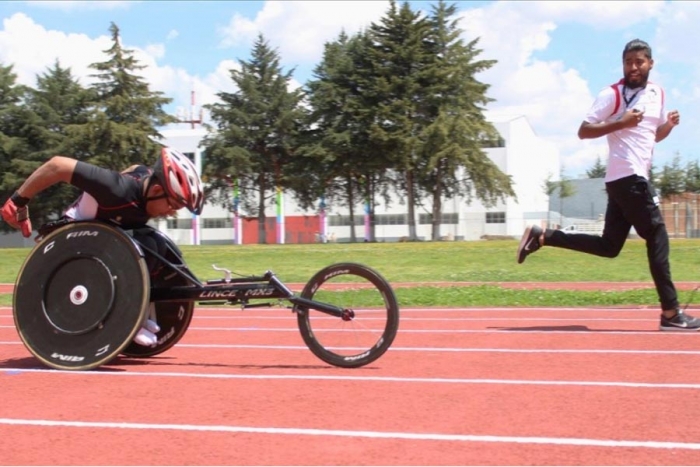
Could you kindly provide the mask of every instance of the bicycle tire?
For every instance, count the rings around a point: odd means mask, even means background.
[[[392,287],[379,273],[367,266],[356,263],[338,263],[323,268],[308,281],[300,295],[302,298],[330,303],[341,308],[353,310],[354,317],[346,321],[306,307],[295,306],[300,333],[306,345],[316,357],[331,365],[344,368],[357,368],[375,361],[387,351],[395,339],[399,325],[399,306]],[[344,342],[351,341],[355,344],[350,347],[333,347],[325,344],[330,340],[335,338]],[[331,289],[346,288],[345,297],[327,299],[321,294],[338,292]],[[356,297],[369,302],[376,301],[378,305],[362,305],[365,309],[349,306]],[[326,327],[327,323],[333,326],[341,325],[341,329]],[[369,325],[359,323],[366,319]],[[340,353],[344,351],[355,352],[348,354]],[[359,292],[361,288],[367,292]]]

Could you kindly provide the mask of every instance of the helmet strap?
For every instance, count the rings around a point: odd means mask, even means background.
[[[145,202],[158,200],[160,199],[164,199],[168,197],[165,189],[161,187],[163,191],[162,195],[148,197],[148,195],[154,185],[157,184],[160,186],[160,184],[155,177],[151,175],[148,180],[145,191]]]

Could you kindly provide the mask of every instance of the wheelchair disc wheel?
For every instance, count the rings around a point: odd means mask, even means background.
[[[194,302],[188,301],[176,301],[172,302],[153,302],[154,310],[154,316],[149,317],[159,325],[160,330],[157,334],[157,344],[151,348],[131,342],[121,353],[127,357],[142,358],[150,357],[161,354],[176,345],[182,338],[185,334],[191,322],[194,310]],[[167,285],[186,285],[187,281],[179,276],[175,276],[175,278],[169,281]]]
[[[149,318],[155,321],[161,329],[157,334],[157,344],[151,347],[143,346],[133,342],[126,347],[122,353],[125,357],[144,358],[161,354],[176,345],[185,334],[191,322],[194,310],[194,302],[182,300],[170,302],[152,302],[149,307]],[[151,278],[151,287],[173,287],[190,285],[190,281],[167,266]],[[182,253],[175,243],[167,236],[149,226],[141,230],[160,236],[167,246],[164,257],[177,268],[187,270]],[[148,252],[144,252],[147,258]]]
[[[132,340],[144,321],[148,308],[150,289],[147,268],[140,251],[129,237],[121,229],[96,221],[71,223],[50,233],[32,250],[22,266],[16,282],[13,300],[13,316],[20,338],[29,351],[44,364],[52,368],[68,370],[89,370],[105,364],[121,352]]]

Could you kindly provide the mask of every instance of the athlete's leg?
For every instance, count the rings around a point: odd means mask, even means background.
[[[567,233],[561,230],[545,229],[543,245],[568,249],[604,257],[613,258],[619,254],[629,233],[631,225],[625,218],[621,206],[609,196],[605,217],[605,223],[602,235]]]
[[[647,255],[651,274],[655,284],[663,310],[674,310],[678,308],[677,292],[671,278],[669,259],[670,245],[664,220],[658,205],[658,198],[652,186],[646,179],[639,177],[634,183],[630,185],[627,191],[617,193],[620,204],[624,203],[626,216],[635,228],[638,235],[646,241]]]

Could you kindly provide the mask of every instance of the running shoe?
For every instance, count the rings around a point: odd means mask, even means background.
[[[659,328],[662,331],[672,331],[689,332],[700,331],[700,319],[691,316],[686,314],[680,310],[671,318],[666,318],[662,313]]]
[[[517,251],[517,263],[519,264],[523,263],[526,257],[530,254],[535,252],[541,247],[539,238],[542,234],[542,229],[535,225],[529,227],[525,230]]]
[[[158,339],[156,333],[160,331],[160,328],[155,321],[148,319],[143,327],[139,330],[134,338],[134,342],[138,344],[143,346],[150,347],[154,346],[158,343]]]

